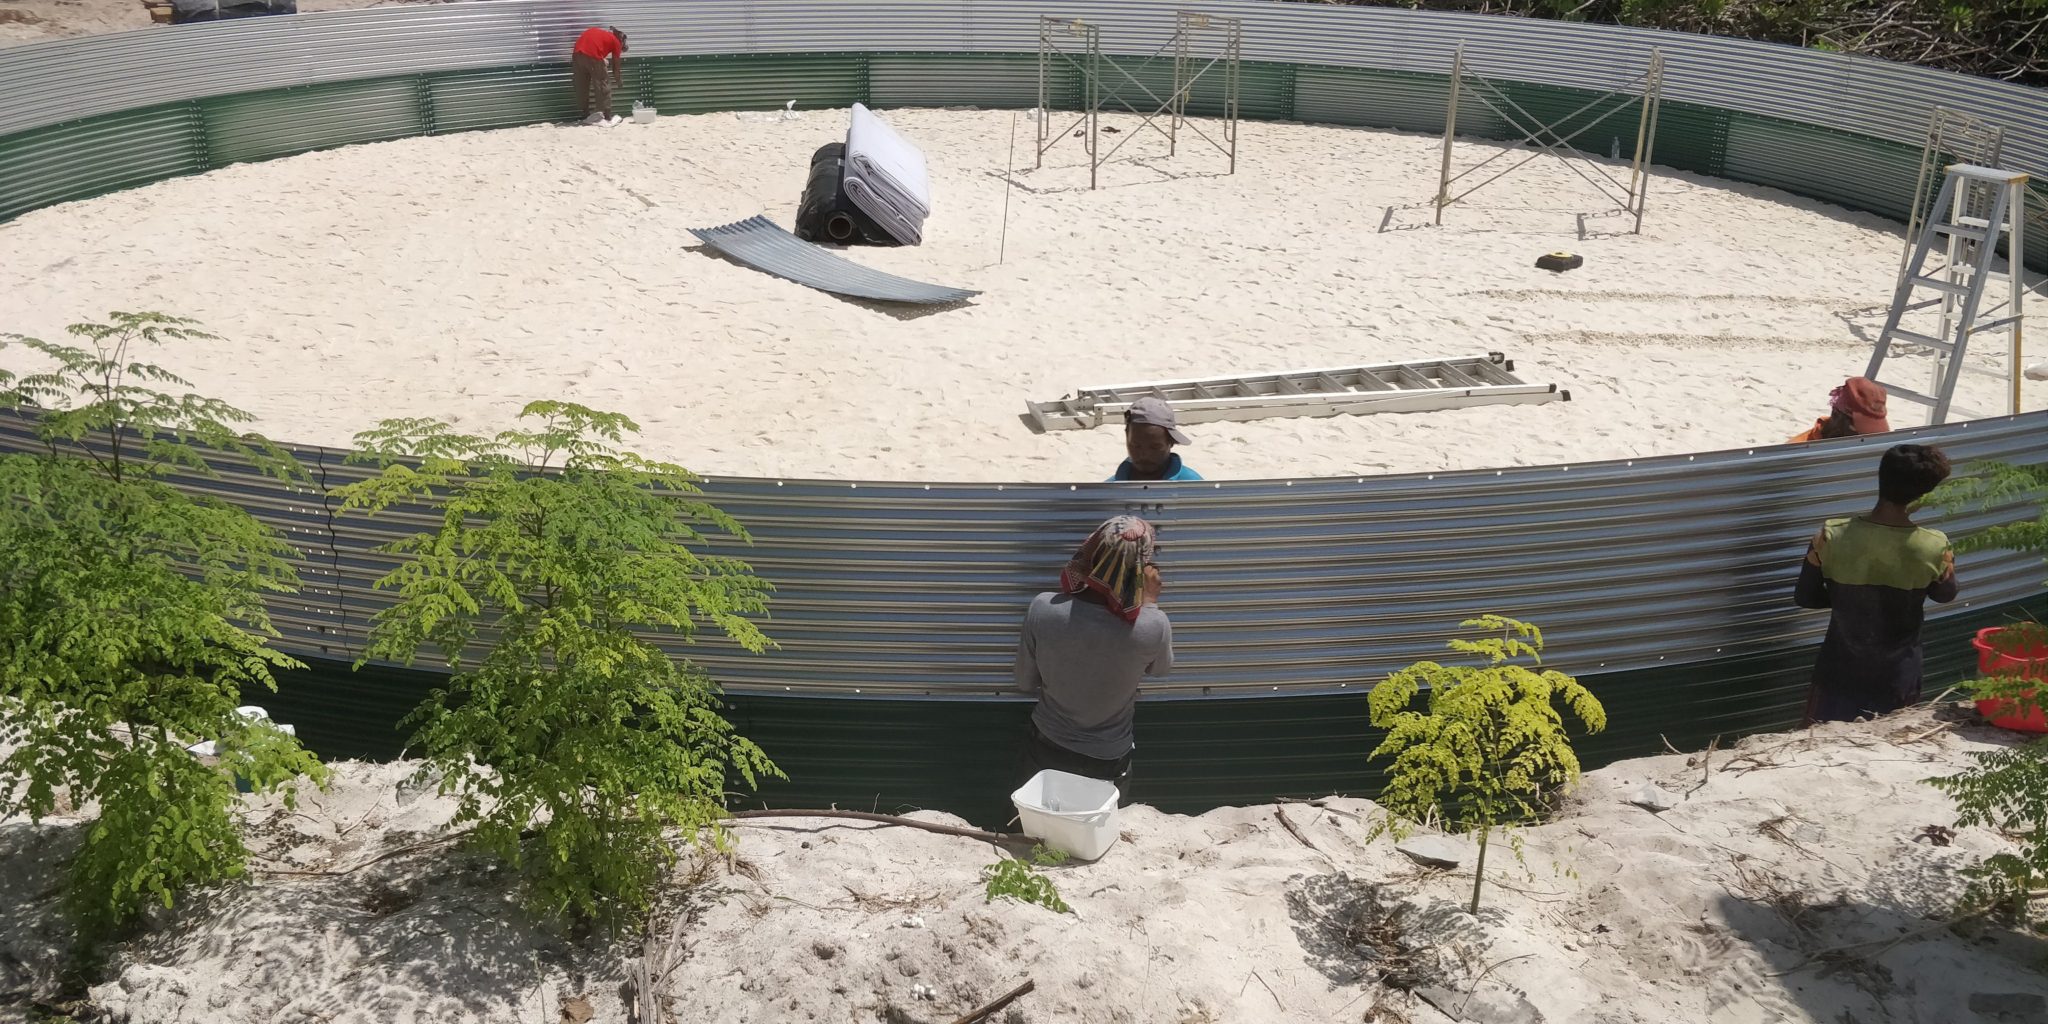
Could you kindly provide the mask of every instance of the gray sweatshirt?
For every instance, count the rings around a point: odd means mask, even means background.
[[[1133,706],[1142,676],[1164,677],[1170,670],[1173,658],[1171,628],[1167,615],[1155,605],[1145,605],[1135,623],[1127,623],[1102,605],[1061,593],[1041,593],[1035,597],[1024,616],[1015,663],[1015,677],[1020,690],[1040,697],[1032,718],[1041,736],[1077,754],[1104,759],[1118,759],[1133,749]]]

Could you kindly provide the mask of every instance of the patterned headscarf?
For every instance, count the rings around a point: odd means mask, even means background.
[[[1848,413],[1858,434],[1886,433],[1890,430],[1887,417],[1887,393],[1874,382],[1862,377],[1854,377],[1846,380],[1844,385],[1833,390],[1830,395],[1831,411]]]
[[[1060,578],[1061,592],[1073,594],[1092,591],[1101,596],[1109,610],[1127,622],[1135,622],[1143,608],[1144,568],[1152,563],[1156,545],[1155,531],[1151,524],[1138,516],[1122,515],[1106,520],[1093,532],[1063,569]]]

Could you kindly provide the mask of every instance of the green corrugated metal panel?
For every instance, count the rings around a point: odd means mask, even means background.
[[[0,139],[0,222],[41,207],[86,198],[206,169],[192,126],[195,115],[189,103],[111,114],[25,132]]]
[[[1297,73],[1293,91],[1293,119],[1314,123],[1339,124],[1441,135],[1448,96],[1448,76],[1390,71],[1363,71],[1337,68],[1301,67]],[[1495,139],[1508,137],[1507,123],[1468,93],[1461,96],[1457,126],[1460,136]]]
[[[1173,92],[1174,62],[1171,53],[1148,59],[1104,57],[1100,78],[1104,109],[1151,114],[1163,107]],[[1289,119],[1294,117],[1293,70],[1290,66],[1242,62],[1239,87],[1239,117],[1254,119]],[[1188,90],[1187,114],[1199,117],[1223,116],[1226,83],[1221,65],[1214,65],[1197,77]],[[1199,60],[1193,63],[1198,70],[1207,63]]]
[[[442,132],[506,127],[572,118],[579,110],[567,65],[536,65],[429,76],[425,85],[431,106],[433,130]],[[630,107],[630,99],[621,106]]]
[[[1917,179],[1920,151],[1908,146],[1845,133],[1740,114],[1730,114],[1724,173],[1737,180],[1767,185],[1850,208],[1903,220]]]
[[[867,100],[867,57],[861,53],[728,56],[663,60],[647,68],[646,96],[659,110],[670,113],[697,113],[723,111],[777,109],[794,99],[797,109],[843,108]]]
[[[1033,107],[1038,103],[1039,61],[1028,55],[977,56],[934,54],[876,54],[869,59],[869,105],[877,108],[966,106],[993,109],[1017,109]],[[1079,75],[1067,66],[1049,68],[1047,83],[1054,109],[1066,109],[1077,105]]]
[[[1570,146],[1593,156],[1629,159],[1636,145],[1642,106],[1639,96],[1607,96],[1597,91],[1515,83],[1497,83],[1495,88],[1475,87],[1479,95],[1497,105],[1511,123],[1512,138],[1521,138],[1525,131],[1546,125],[1554,133],[1542,136],[1546,141],[1567,140]]]
[[[1717,177],[1722,175],[1728,132],[1728,113],[1722,110],[1666,101],[1660,105],[1657,130],[1654,141],[1653,164]]]
[[[1012,813],[1007,801],[1031,704],[1017,700],[765,696],[729,695],[727,715],[741,733],[760,744],[791,778],[765,786],[752,804],[877,809],[939,808],[987,826],[1000,826]],[[1268,802],[1278,797],[1377,793],[1385,778],[1366,758],[1381,737],[1367,722],[1363,691],[1355,695],[1146,700],[1138,704],[1137,798],[1165,810],[1195,814],[1217,806]],[[1815,649],[1802,647],[1689,665],[1580,676],[1607,707],[1609,730],[1576,743],[1587,767],[1661,751],[1664,738],[1683,749],[1798,725]],[[341,663],[323,663],[282,677],[280,694],[244,694],[244,701],[266,707],[323,757],[390,758],[400,751],[398,720],[442,680],[434,674],[377,668],[351,674]],[[1928,696],[1972,672],[1975,656],[1967,641],[1977,628],[2048,613],[2048,600],[2037,599],[1930,622],[1926,630]]]
[[[286,89],[199,100],[206,128],[205,145],[214,165],[267,159],[323,148],[406,137],[426,131],[417,79],[409,77]]]

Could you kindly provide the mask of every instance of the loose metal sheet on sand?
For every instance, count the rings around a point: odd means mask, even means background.
[[[691,233],[708,245],[748,265],[778,277],[827,292],[881,301],[920,304],[943,304],[964,301],[980,292],[920,282],[858,265],[799,238],[759,215],[743,221],[704,229],[691,229]]]

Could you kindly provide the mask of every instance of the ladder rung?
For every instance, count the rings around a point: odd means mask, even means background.
[[[1915,285],[1958,296],[1968,295],[1969,285],[1952,282],[1931,276],[1919,276],[1912,279]]]
[[[1305,390],[1289,376],[1283,375],[1274,378],[1278,393],[1287,394],[1303,394]]]
[[[1895,327],[1887,336],[1888,341],[1903,341],[1928,347],[1944,353],[1952,353],[1955,347],[1953,343],[1920,333]]]
[[[1435,367],[1444,382],[1459,387],[1473,387],[1482,386],[1480,381],[1462,372],[1456,367],[1448,363],[1440,363]]]
[[[1988,229],[1979,227],[1972,227],[1944,222],[1934,222],[1929,225],[1930,230],[1937,231],[1980,243],[1985,242],[1988,237]]]
[[[1886,391],[1888,395],[1925,405],[1933,405],[1936,401],[1934,397],[1906,388],[1880,381],[1876,381],[1882,389]]]

